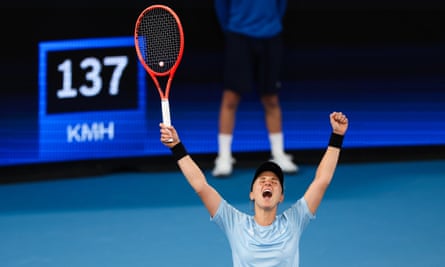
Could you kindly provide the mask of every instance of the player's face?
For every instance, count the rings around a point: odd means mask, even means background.
[[[282,201],[284,197],[283,195],[282,186],[277,176],[273,172],[268,171],[261,173],[254,183],[252,192],[250,194],[250,198],[255,201],[256,204],[266,209],[271,208],[275,208],[278,203]]]

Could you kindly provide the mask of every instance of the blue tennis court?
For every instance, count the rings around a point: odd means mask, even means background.
[[[209,216],[196,195],[179,172],[173,169],[168,172],[127,172],[80,178],[9,184],[0,185],[0,262],[2,267],[91,267],[106,266],[110,267],[169,266],[231,266],[230,250],[221,230],[209,220]],[[333,181],[315,218],[302,236],[300,266],[334,266],[425,267],[442,266],[445,262],[444,192],[445,184],[445,161],[441,160],[421,161],[359,163],[340,163]],[[233,177],[226,179],[214,179],[206,169],[210,184],[215,186],[226,199],[241,210],[251,212],[252,207],[248,198],[249,186],[254,170],[249,168],[235,169]],[[300,174],[285,177],[286,200],[280,208],[285,208],[302,195],[306,187],[313,177],[316,165],[302,165]]]

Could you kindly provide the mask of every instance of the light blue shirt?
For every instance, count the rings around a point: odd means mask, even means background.
[[[305,199],[302,197],[295,203],[281,214],[277,216],[274,222],[268,226],[262,226],[256,223],[252,215],[246,214],[238,210],[229,204],[223,199],[222,200],[216,214],[211,220],[217,224],[225,233],[231,248],[233,264],[234,267],[244,267],[251,266],[259,267],[264,266],[271,267],[275,266],[284,267],[299,267],[299,243],[302,232],[311,219],[316,218],[309,210]]]

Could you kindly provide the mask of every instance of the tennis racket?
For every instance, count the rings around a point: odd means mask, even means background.
[[[184,37],[182,25],[178,16],[170,7],[163,5],[152,5],[142,11],[137,20],[134,33],[135,46],[138,58],[140,62],[152,79],[159,93],[161,99],[162,117],[163,123],[169,126],[171,125],[169,96],[172,80],[182,58],[184,46]],[[163,90],[160,84],[160,77],[169,77]]]

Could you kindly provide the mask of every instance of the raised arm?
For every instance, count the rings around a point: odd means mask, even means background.
[[[214,216],[219,206],[221,199],[220,194],[211,186],[207,182],[205,175],[196,163],[187,152],[180,140],[179,136],[176,130],[173,126],[167,126],[160,122],[160,139],[163,144],[169,148],[170,148],[179,167],[185,177],[191,186],[199,196],[212,217]],[[167,142],[172,139],[173,139],[173,142]]]
[[[305,193],[304,197],[308,205],[310,211],[315,214],[330,183],[333,177],[338,161],[343,140],[343,137],[347,130],[348,126],[348,119],[342,112],[332,112],[330,115],[330,121],[332,128],[332,134],[327,148],[317,168],[314,180],[312,182]]]

